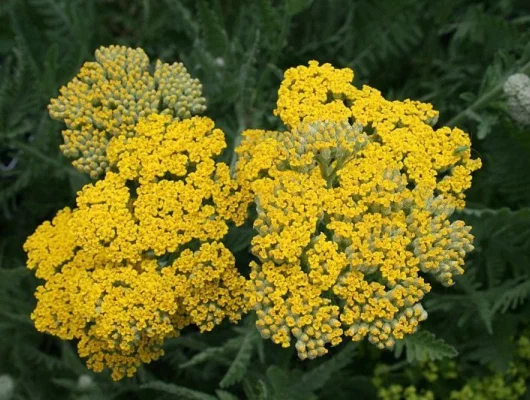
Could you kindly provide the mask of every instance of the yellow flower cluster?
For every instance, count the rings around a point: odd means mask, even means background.
[[[168,114],[177,119],[189,118],[193,115],[202,113],[205,109],[205,99],[201,96],[202,88],[200,82],[192,78],[181,63],[168,64],[157,61],[152,75],[148,57],[142,49],[134,49],[121,46],[111,46],[98,49],[95,54],[96,61],[85,63],[77,77],[62,89],[59,97],[50,101],[49,112],[52,117],[65,123],[68,128],[63,131],[64,143],[60,148],[66,156],[74,159],[73,164],[78,170],[88,173],[94,178],[101,176],[113,163],[106,158],[106,151],[109,141],[116,140],[123,141],[135,135],[134,127],[141,118],[154,113]]]
[[[362,124],[364,130],[384,146],[384,151],[390,153],[393,159],[400,163],[401,170],[407,177],[410,183],[425,191],[435,190],[460,209],[464,206],[464,191],[470,187],[471,183],[470,173],[479,168],[481,164],[479,159],[471,159],[469,136],[457,128],[452,129],[445,127],[435,130],[430,126],[438,120],[438,112],[432,109],[430,104],[407,100],[403,101],[389,101],[383,98],[379,91],[368,86],[358,89],[352,85],[353,71],[349,69],[335,69],[329,64],[320,65],[315,61],[310,61],[308,67],[301,66],[287,70],[279,91],[279,98],[275,112],[289,128],[295,128],[300,122],[331,121],[348,121]]]
[[[463,386],[460,390],[451,392],[450,397],[451,400],[465,400],[469,399],[484,400],[520,400],[526,397],[528,383],[530,380],[530,337],[527,330],[526,335],[522,335],[515,341],[516,345],[515,358],[506,372],[498,372],[486,377],[480,378],[474,377]]]
[[[114,379],[132,375],[140,363],[150,362],[163,354],[162,345],[165,339],[176,336],[183,327],[193,323],[206,332],[226,318],[236,322],[248,308],[247,280],[237,271],[233,255],[220,240],[227,234],[229,221],[243,222],[247,210],[239,205],[240,193],[225,164],[213,161],[225,147],[223,134],[209,118],[199,117],[178,121],[167,115],[152,114],[139,122],[135,129],[135,136],[126,142],[116,141],[109,146],[108,158],[118,168],[107,173],[104,179],[85,187],[78,193],[77,208],[61,210],[52,221],[43,223],[23,246],[29,255],[28,265],[45,283],[37,289],[38,304],[32,316],[38,330],[56,335],[64,339],[79,339],[79,355],[88,358],[88,366],[97,372],[110,367]]]
[[[459,370],[455,362],[447,360],[440,362],[424,362],[408,367],[401,373],[409,378],[414,376],[416,383],[407,385],[388,382],[390,378],[388,366],[379,363],[376,367],[373,382],[377,390],[379,400],[433,400],[438,399],[463,400],[519,400],[525,398],[527,391],[527,384],[530,378],[530,339],[527,332],[514,340],[516,347],[515,357],[505,372],[496,372],[480,377],[476,376],[459,383],[460,379],[466,374]],[[458,385],[462,386],[456,390],[449,389]],[[420,389],[421,385],[434,390]],[[423,377],[424,381],[418,381],[418,377]]]
[[[327,346],[339,344],[345,334],[357,342],[365,337],[379,348],[392,348],[396,340],[414,332],[427,315],[420,302],[431,287],[423,278],[430,273],[444,285],[453,285],[453,276],[463,273],[464,255],[472,249],[470,229],[461,221],[450,222],[454,209],[464,207],[464,190],[470,186],[470,173],[480,167],[480,160],[470,158],[470,138],[459,129],[442,128],[435,130],[430,125],[438,116],[430,105],[411,101],[388,101],[376,90],[366,86],[359,90],[351,84],[354,72],[311,61],[308,65],[287,70],[279,91],[276,113],[289,128],[287,132],[247,130],[238,149],[237,178],[243,189],[254,196],[257,214],[254,226],[258,234],[252,241],[252,251],[260,260],[251,264],[252,293],[258,318],[257,326],[262,336],[288,348],[293,338],[300,359],[313,358],[327,353]]]
[[[412,101],[388,101],[374,88],[352,86],[353,71],[314,62],[286,71],[280,90],[276,113],[289,128],[287,132],[246,130],[238,148],[237,179],[233,180],[228,165],[214,161],[226,147],[224,135],[209,118],[191,116],[205,110],[200,83],[190,77],[182,65],[157,63],[151,75],[148,58],[142,50],[113,46],[96,51],[96,62],[85,64],[79,74],[50,105],[51,116],[65,122],[63,153],[76,159],[73,165],[95,178],[105,178],[79,191],[76,209],[65,208],[50,222],[43,223],[25,243],[29,266],[45,283],[37,289],[38,304],[33,314],[37,329],[68,339],[77,339],[79,352],[96,372],[109,367],[115,380],[132,375],[140,364],[161,357],[164,340],[175,336],[190,323],[207,332],[226,318],[236,322],[250,308],[255,307],[260,334],[287,348],[294,341],[300,359],[319,357],[348,336],[356,342],[365,338],[381,349],[394,347],[395,341],[414,332],[427,315],[420,302],[431,287],[424,277],[429,274],[446,286],[454,284],[453,277],[463,273],[464,255],[472,249],[470,229],[461,221],[450,221],[453,211],[464,206],[464,192],[471,184],[471,172],[480,167],[480,160],[471,159],[469,137],[459,129],[431,128],[438,115],[430,105]],[[257,216],[251,250],[258,260],[251,263],[250,281],[237,271],[232,253],[222,243],[230,224],[243,224],[249,204],[255,204]]]

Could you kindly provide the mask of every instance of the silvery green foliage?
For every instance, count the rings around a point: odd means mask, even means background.
[[[504,92],[507,98],[508,111],[510,115],[514,120],[522,125],[526,126],[530,125],[530,77],[522,73],[517,73],[509,77],[504,84]]]

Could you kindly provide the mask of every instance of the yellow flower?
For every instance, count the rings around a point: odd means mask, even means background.
[[[108,154],[116,166],[103,179],[82,189],[77,195],[77,208],[61,210],[51,223],[45,221],[28,240],[24,246],[29,258],[28,265],[45,283],[36,290],[38,303],[32,317],[38,330],[56,335],[63,339],[79,339],[78,353],[87,359],[88,366],[97,372],[110,367],[114,379],[131,376],[139,365],[157,359],[163,354],[162,345],[165,339],[177,336],[186,325],[194,324],[202,331],[209,331],[226,318],[236,322],[249,307],[248,282],[236,269],[234,256],[221,242],[231,222],[242,223],[246,215],[247,200],[242,201],[238,185],[230,176],[227,165],[213,161],[225,147],[224,134],[209,119],[196,117],[182,121],[173,120],[169,115],[153,114],[140,121],[135,128],[135,137],[124,143],[112,139]]]
[[[106,148],[111,139],[124,141],[135,135],[134,127],[141,117],[160,112],[181,119],[189,118],[193,115],[202,113],[205,109],[205,100],[201,95],[202,87],[198,80],[192,78],[181,63],[168,64],[157,61],[152,75],[149,70],[149,59],[142,49],[134,49],[122,46],[99,47],[95,55],[96,61],[85,63],[80,72],[69,84],[61,88],[59,97],[50,101],[49,112],[52,117],[65,123],[67,128],[63,131],[64,143],[60,148],[66,156],[74,159],[73,164],[78,170],[88,173],[94,178],[101,176],[113,164],[106,158]]]
[[[442,128],[434,130],[431,125],[438,116],[430,105],[412,101],[387,101],[378,91],[367,86],[357,90],[351,83],[353,71],[311,61],[308,65],[286,70],[275,112],[290,129],[285,132],[251,130],[243,132],[243,139],[238,149],[237,178],[244,191],[253,195],[257,213],[252,250],[259,260],[251,265],[251,282],[258,319],[257,326],[262,335],[287,348],[293,338],[300,358],[314,358],[327,352],[327,347],[337,345],[345,335],[356,341],[366,338],[379,348],[392,348],[396,341],[414,332],[427,315],[421,304],[422,297],[432,289],[423,279],[423,274],[431,274],[444,285],[451,285],[455,275],[463,274],[464,255],[472,250],[470,229],[461,221],[448,220],[455,209],[464,206],[463,191],[471,185],[470,173],[480,166],[480,161],[470,159],[470,138],[459,129]]]

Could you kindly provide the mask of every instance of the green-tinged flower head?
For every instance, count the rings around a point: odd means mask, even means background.
[[[52,117],[65,123],[67,128],[63,132],[64,143],[60,148],[66,156],[74,159],[73,164],[78,170],[88,173],[94,178],[101,176],[111,166],[106,154],[107,146],[111,140],[119,140],[123,141],[135,135],[134,127],[139,119],[154,113],[168,114],[177,119],[189,118],[193,115],[202,113],[206,109],[200,82],[192,78],[181,63],[168,64],[157,61],[152,74],[149,59],[142,49],[134,49],[122,46],[99,47],[95,54],[96,61],[85,63],[80,72],[74,79],[60,90],[60,97],[51,100],[49,111]]]
[[[530,339],[527,328],[522,335],[512,340],[516,347],[514,352],[514,356],[505,370],[501,371],[491,365],[488,372],[468,376],[468,366],[459,365],[453,360],[446,359],[439,361],[424,361],[408,364],[401,373],[396,374],[391,364],[377,364],[374,370],[373,384],[377,389],[379,399],[390,400],[448,399],[453,400],[519,400],[526,398],[527,386],[530,376]]]
[[[259,259],[251,264],[251,283],[258,320],[256,324],[262,336],[287,348],[293,341],[300,359],[319,357],[348,336],[355,341],[367,339],[380,349],[392,348],[397,341],[414,332],[428,316],[420,301],[432,288],[424,279],[427,273],[446,286],[452,285],[454,276],[462,274],[465,254],[472,250],[470,230],[462,221],[449,221],[454,210],[464,207],[464,191],[471,185],[471,173],[480,167],[480,160],[471,159],[469,136],[457,128],[434,129],[431,124],[438,114],[430,105],[411,101],[388,101],[376,90],[367,86],[357,90],[351,83],[353,72],[347,69],[337,70],[330,65],[310,62],[308,67],[302,66],[286,71],[280,90],[276,113],[289,128],[286,132],[250,130],[244,132],[242,141],[236,150],[239,156],[236,171],[240,185],[254,197],[257,215],[254,225],[257,234],[252,241],[252,252]]]
[[[522,73],[518,73],[510,76],[506,81],[504,85],[504,92],[507,98],[508,111],[511,117],[517,122],[525,126],[530,125],[530,77]]]
[[[83,374],[78,377],[77,386],[77,388],[82,391],[86,391],[91,389],[95,387],[95,383],[93,379],[90,375],[86,374]]]
[[[446,286],[452,285],[454,276],[460,275],[464,272],[461,261],[465,254],[473,250],[472,242],[471,227],[465,225],[464,221],[455,221],[451,223],[448,219],[454,212],[454,207],[448,206],[442,197],[438,196],[427,201],[424,209],[413,209],[407,218],[410,229],[416,236],[412,244],[412,249],[419,262],[418,266],[422,272],[433,274],[437,280]],[[429,221],[422,224],[416,222],[422,219]]]

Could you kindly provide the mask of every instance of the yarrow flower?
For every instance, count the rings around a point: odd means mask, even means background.
[[[131,376],[139,365],[156,359],[163,354],[162,345],[165,339],[177,336],[185,326],[192,324],[207,332],[226,318],[236,322],[248,308],[247,280],[237,271],[233,255],[221,241],[227,232],[229,222],[242,223],[246,215],[245,202],[242,206],[236,182],[231,179],[227,165],[214,160],[225,148],[224,135],[209,118],[199,117],[178,121],[167,115],[152,114],[139,121],[130,140],[111,142],[107,155],[114,168],[101,180],[85,187],[79,192],[75,209],[64,208],[51,222],[44,222],[26,242],[24,247],[28,254],[28,267],[46,282],[36,292],[38,303],[32,317],[38,330],[66,339],[78,339],[78,354],[88,358],[88,366],[97,372],[110,367],[114,379]]]
[[[376,90],[368,86],[358,89],[352,85],[353,71],[311,61],[308,65],[287,70],[280,88],[276,113],[290,130],[286,132],[247,130],[238,149],[237,179],[245,192],[254,197],[257,213],[252,251],[259,261],[251,263],[251,282],[253,299],[258,319],[256,324],[262,336],[288,348],[293,340],[300,359],[319,357],[348,336],[356,342],[365,338],[381,349],[393,347],[396,341],[414,332],[427,315],[421,304],[422,297],[432,289],[425,276],[430,275],[446,286],[452,285],[454,276],[462,274],[465,254],[473,249],[470,228],[461,221],[449,221],[453,211],[464,207],[464,190],[470,187],[472,172],[480,167],[480,159],[471,159],[469,136],[457,128],[432,128],[439,114],[430,105],[414,101],[388,101]]]
[[[83,188],[78,194],[75,209],[63,208],[52,221],[43,223],[25,243],[29,267],[45,283],[37,289],[37,306],[32,315],[37,329],[65,339],[78,339],[78,352],[93,370],[111,369],[114,380],[133,375],[139,365],[160,358],[165,339],[177,336],[187,325],[195,325],[204,333],[225,319],[237,322],[250,308],[255,308],[260,334],[287,348],[294,341],[300,359],[319,357],[348,336],[357,341],[366,338],[381,349],[394,347],[395,341],[414,332],[427,315],[420,302],[431,289],[427,274],[448,287],[455,276],[463,273],[464,255],[473,248],[470,230],[463,222],[449,220],[455,209],[464,207],[464,191],[471,185],[471,173],[480,167],[480,160],[471,159],[469,136],[457,128],[432,129],[438,115],[430,105],[412,101],[388,101],[376,90],[367,86],[359,90],[352,85],[353,71],[314,62],[286,71],[275,112],[289,129],[285,132],[246,130],[237,149],[236,180],[226,164],[215,161],[226,147],[224,135],[209,118],[193,116],[205,110],[199,82],[190,78],[182,65],[157,63],[152,77],[148,58],[142,50],[113,46],[96,51],[96,62],[86,64],[78,75],[50,105],[51,116],[66,122],[64,153],[76,159],[73,165],[100,180]],[[242,276],[236,267],[233,253],[222,243],[230,224],[242,225],[252,202],[257,212],[252,250],[257,260],[251,263],[250,280]]]
[[[64,144],[60,148],[66,156],[74,159],[73,164],[78,170],[88,173],[94,178],[99,177],[110,168],[112,162],[106,158],[106,151],[109,141],[123,141],[135,135],[135,126],[141,118],[154,113],[166,114],[178,119],[185,119],[197,114],[201,114],[206,109],[200,82],[192,78],[181,63],[167,64],[157,60],[153,73],[150,72],[149,58],[142,49],[134,49],[122,46],[100,47],[95,53],[96,62],[86,62],[77,76],[67,85],[61,89],[59,97],[50,101],[49,112],[53,118],[64,122],[68,128],[63,131]]]
[[[507,110],[510,115],[515,121],[524,126],[530,126],[530,77],[527,75],[522,73],[518,73],[510,76],[505,82],[503,87],[505,95],[507,99]]]

